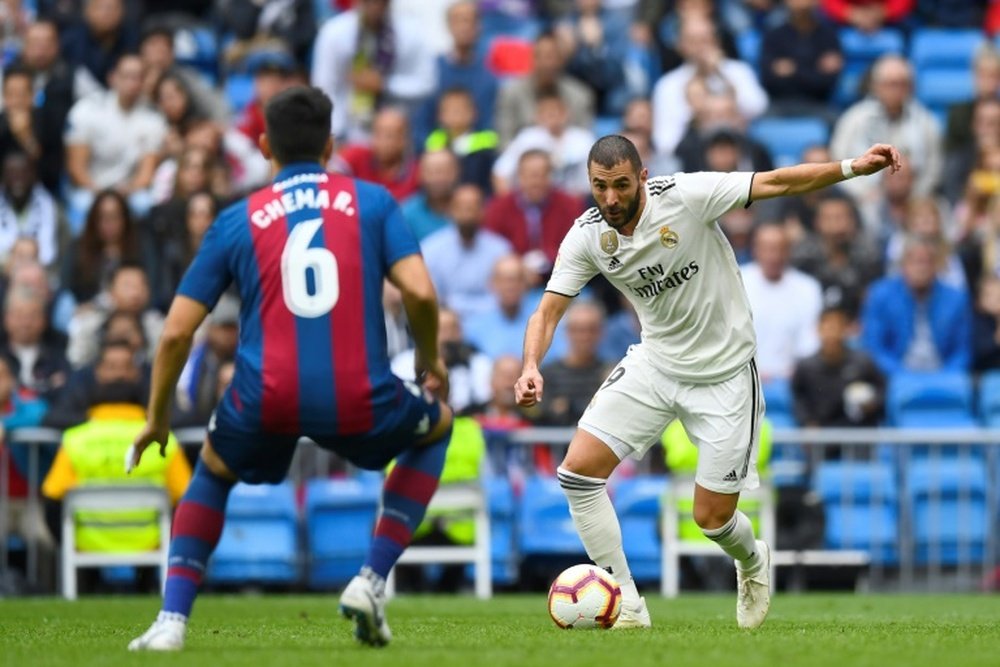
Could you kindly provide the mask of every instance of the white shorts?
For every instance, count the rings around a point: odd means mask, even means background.
[[[753,360],[732,377],[716,383],[702,384],[679,381],[668,376],[651,363],[642,345],[634,345],[599,389],[578,423],[580,428],[595,436],[611,448],[620,459],[630,456],[641,458],[661,437],[667,425],[675,419],[680,419],[690,439],[699,449],[695,482],[710,491],[730,494],[759,486],[756,461],[760,427],[765,407],[756,366]]]

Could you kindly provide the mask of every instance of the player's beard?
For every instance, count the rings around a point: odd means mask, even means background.
[[[640,183],[637,187],[633,197],[626,209],[624,209],[625,214],[616,221],[609,217],[609,211],[607,207],[598,207],[602,216],[609,226],[616,230],[620,230],[630,222],[636,215],[641,204],[640,188],[644,187]]]

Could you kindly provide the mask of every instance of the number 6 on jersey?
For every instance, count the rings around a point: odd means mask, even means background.
[[[290,312],[297,316],[307,318],[315,318],[327,314],[337,303],[340,291],[337,260],[333,253],[325,247],[310,247],[310,243],[322,225],[322,219],[314,219],[300,223],[294,227],[287,240],[281,259],[281,269],[284,301]],[[313,276],[313,289],[310,294],[308,283],[308,274],[311,269]]]

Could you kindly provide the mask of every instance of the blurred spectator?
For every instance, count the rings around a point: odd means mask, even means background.
[[[768,98],[751,67],[742,61],[726,58],[720,47],[712,24],[704,19],[692,19],[682,24],[678,47],[684,58],[684,64],[665,75],[656,84],[653,91],[654,129],[654,143],[659,151],[671,153],[675,151],[691,119],[697,111],[706,95],[727,92],[734,95],[740,114],[747,119],[755,118],[766,110]]]
[[[62,284],[69,289],[79,304],[87,304],[106,289],[116,268],[123,263],[138,262],[144,259],[141,249],[138,231],[123,196],[115,190],[107,190],[98,194],[87,214],[83,232],[70,248],[63,269]]]
[[[391,359],[403,351],[412,347],[407,318],[403,306],[401,292],[387,280],[383,284],[383,308],[385,315],[385,323],[387,342],[387,354]]]
[[[858,316],[863,295],[868,285],[882,275],[882,264],[880,251],[869,237],[862,232],[853,202],[845,194],[829,193],[817,202],[815,213],[815,233],[807,235],[792,251],[792,265],[817,279],[823,291],[823,303],[827,306],[837,305],[848,313],[852,319]]]
[[[523,445],[510,444],[506,437],[510,432],[531,425],[531,418],[537,414],[538,406],[524,410],[517,403],[514,390],[514,385],[521,373],[522,366],[519,354],[501,356],[493,361],[491,380],[491,394],[492,398],[481,414],[476,417],[482,427],[487,440],[488,451],[492,469],[495,473],[508,478],[515,487],[521,485],[526,474],[534,473],[534,465],[530,463],[531,455]]]
[[[541,150],[549,155],[553,169],[552,177],[555,186],[571,194],[582,197],[591,193],[587,168],[587,159],[595,138],[589,129],[569,125],[569,111],[565,102],[555,91],[541,93],[537,98],[535,124],[521,129],[495,162],[493,169],[495,191],[502,194],[509,191],[516,176],[520,159],[528,150]]]
[[[438,99],[437,112],[437,128],[430,133],[424,144],[424,150],[428,152],[449,149],[458,157],[460,165],[460,182],[476,184],[487,193],[492,193],[492,172],[498,141],[497,133],[490,129],[475,130],[477,123],[477,109],[474,97],[466,88],[452,88],[444,91]]]
[[[566,72],[589,86],[594,95],[596,112],[600,115],[615,116],[622,114],[629,89],[624,65],[628,55],[628,26],[617,13],[605,11],[602,0],[575,0],[573,12],[556,26],[556,32],[564,52],[569,54]]]
[[[166,126],[161,115],[148,109],[141,103],[142,63],[137,56],[128,55],[121,58],[110,76],[111,90],[83,98],[74,105],[70,113],[65,137],[67,169],[74,191],[71,197],[71,204],[75,212],[87,211],[97,191],[106,188],[115,188],[128,197],[129,203],[138,214],[143,215],[150,207],[149,189],[157,164],[159,150],[166,133]],[[90,5],[118,0],[90,0]]]
[[[61,34],[63,56],[74,72],[74,88],[76,97],[82,97],[93,92],[102,91],[109,82],[117,63],[124,55],[136,53],[139,45],[139,31],[131,17],[127,20],[124,0],[84,0],[81,20]]]
[[[564,100],[569,111],[570,124],[585,128],[592,127],[594,115],[594,94],[583,84],[565,73],[566,61],[555,35],[547,31],[537,37],[534,44],[532,71],[528,76],[508,81],[500,89],[495,116],[496,127],[499,134],[501,147],[506,147],[521,129],[532,124],[537,117],[536,104],[542,94],[554,91]]]
[[[3,319],[5,341],[1,353],[21,387],[32,395],[51,401],[65,383],[70,369],[63,351],[66,339],[57,335],[47,335],[47,294],[25,287],[14,286],[5,297]]]
[[[886,262],[892,274],[899,273],[905,240],[911,235],[928,240],[939,250],[938,265],[938,277],[944,284],[964,291],[969,288],[963,264],[957,253],[953,251],[943,224],[941,207],[938,202],[930,198],[917,198],[910,201],[903,227],[895,232],[890,238],[886,251]]]
[[[239,327],[239,299],[225,294],[208,316],[205,337],[194,345],[188,359],[181,372],[175,394],[177,410],[173,425],[207,425],[210,417],[217,404],[220,391],[219,383],[219,371],[223,364],[233,361],[238,343]]]
[[[950,28],[982,28],[987,3],[980,0],[916,0],[916,7],[915,18],[923,25]]]
[[[345,147],[335,159],[343,163],[352,176],[384,185],[397,201],[401,202],[418,190],[418,170],[413,148],[407,117],[401,109],[388,107],[382,109],[376,114],[373,122],[370,145],[355,144]],[[378,0],[364,0],[368,2],[378,2]]]
[[[62,173],[64,154],[61,136],[62,124],[55,125],[53,116],[34,105],[33,76],[27,68],[15,65],[7,68],[3,74],[3,110],[0,114],[0,159],[13,151],[20,151],[29,156],[36,166],[39,179],[50,192],[58,195]]]
[[[861,154],[872,144],[880,142],[892,144],[910,161],[915,173],[914,193],[923,196],[931,194],[940,182],[943,159],[941,133],[937,120],[927,108],[913,97],[913,72],[908,61],[897,55],[885,55],[878,59],[872,69],[871,80],[872,96],[854,104],[843,113],[835,126],[830,144],[831,155],[837,160]],[[863,205],[876,194],[879,188],[879,179],[853,179],[840,185]]]
[[[769,111],[773,113],[830,115],[828,103],[844,65],[844,61],[836,29],[821,19],[818,10],[819,0],[785,0],[789,15],[785,22],[767,31],[762,38],[760,61],[761,80],[770,97],[771,103]]]
[[[953,213],[953,237],[961,241],[967,238],[981,228],[989,226],[992,212],[1000,192],[1000,143],[997,146],[983,149],[978,155],[973,170],[968,174],[963,197],[955,206]]]
[[[103,342],[119,342],[127,344],[132,351],[134,360],[140,367],[148,370],[151,365],[151,359],[147,353],[149,342],[146,337],[140,317],[133,313],[124,311],[114,311],[109,314],[102,325],[98,335],[99,340]]]
[[[975,229],[967,236],[959,242],[958,250],[963,266],[967,284],[973,293],[978,293],[980,283],[990,276],[1000,276],[1000,207],[995,205],[989,210],[985,223]]]
[[[74,78],[70,68],[62,58],[58,30],[53,22],[46,20],[40,20],[29,25],[25,37],[23,50],[15,63],[28,69],[33,75],[34,106],[41,109],[46,119],[44,125],[50,128],[55,128],[59,136],[74,100]]]
[[[763,224],[755,230],[753,241],[753,262],[740,267],[752,314],[757,337],[757,363],[762,382],[790,378],[796,361],[814,354],[819,346],[817,326],[822,306],[821,286],[816,279],[790,266],[790,252],[787,233],[781,224]]]
[[[203,148],[215,157],[216,164],[223,168],[228,178],[228,184],[213,182],[212,188],[221,194],[246,194],[269,183],[271,172],[270,162],[263,157],[258,145],[233,126],[221,126],[211,121],[201,121],[193,125],[188,131],[185,137],[185,146]],[[167,158],[160,166],[159,170],[176,168],[176,161]]]
[[[767,171],[773,169],[774,165],[766,147],[746,134],[747,123],[738,108],[735,96],[730,91],[717,94],[709,94],[704,97],[675,151],[684,171],[725,170]],[[717,154],[714,160],[719,166],[709,166],[709,156],[714,150]]]
[[[92,307],[80,309],[74,316],[70,324],[69,342],[67,356],[73,368],[79,368],[92,362],[97,355],[100,342],[97,335],[111,311],[124,311],[141,319],[147,343],[147,358],[151,358],[163,326],[163,315],[149,307],[150,295],[148,279],[141,265],[123,262],[114,270],[106,298],[98,301]]]
[[[169,215],[169,225],[155,246],[159,251],[155,254],[154,273],[150,276],[153,290],[153,305],[163,311],[167,311],[182,277],[193,259],[205,234],[218,213],[218,204],[216,198],[208,192],[199,191],[183,199],[176,199],[164,206],[164,223]]]
[[[523,343],[523,335],[534,306],[529,300],[527,271],[521,259],[513,254],[497,261],[493,267],[492,288],[495,298],[493,306],[469,321],[463,322],[468,340],[490,358],[495,359],[504,355],[520,355]],[[558,327],[547,355],[549,359],[562,357],[566,349],[564,327]]]
[[[440,150],[424,153],[420,158],[418,171],[419,189],[402,202],[401,209],[403,215],[418,241],[423,239],[434,232],[447,226],[449,209],[453,192],[458,183],[459,173],[459,164],[454,154],[447,150]]]
[[[194,68],[177,63],[175,58],[174,43],[174,32],[164,25],[154,25],[143,33],[139,49],[139,54],[144,66],[144,79],[143,90],[147,99],[157,102],[159,98],[157,90],[163,78],[169,74],[180,80],[181,87],[190,97],[192,106],[208,117],[220,122],[227,120],[229,111],[226,101],[217,89],[213,89],[202,74]]]
[[[22,49],[24,38],[28,27],[35,19],[35,6],[20,0],[6,0],[0,4],[0,44],[5,54],[16,53]]]
[[[481,23],[476,2],[472,0],[460,0],[450,5],[447,10],[447,25],[452,41],[451,50],[436,57],[436,89],[424,107],[425,125],[429,125],[437,112],[438,127],[449,129],[451,141],[470,131],[487,131],[494,136],[494,148],[496,139],[492,132],[498,87],[497,77],[486,68],[481,40]],[[471,99],[472,116],[468,125],[456,129],[451,127],[443,118],[442,104],[445,96],[455,90],[465,90]],[[419,134],[429,134],[433,128],[429,126],[420,128]],[[461,157],[462,153],[457,147],[451,146]]]
[[[459,316],[456,312],[447,308],[440,308],[439,313],[439,328],[438,339],[439,353],[449,371],[449,404],[457,414],[479,413],[491,399],[490,381],[493,363],[486,355],[481,352],[464,337]],[[404,380],[415,380],[415,359],[414,350],[410,349],[395,356],[391,364],[393,373]]]
[[[956,203],[966,192],[966,187],[969,182],[969,175],[974,171],[981,156],[988,152],[1000,150],[1000,99],[993,97],[975,101],[972,105],[970,122],[963,126],[963,131],[971,134],[968,140],[950,149],[947,153],[944,174],[944,193],[949,202]],[[962,123],[965,119],[956,122]]]
[[[322,26],[316,38],[311,81],[333,99],[332,132],[336,137],[354,141],[364,137],[373,123],[377,110],[388,105],[405,105],[412,110],[431,93],[435,84],[433,53],[423,44],[422,37],[405,22],[393,23],[390,14],[390,0],[358,0],[355,8],[333,17]]]
[[[540,424],[566,426],[574,425],[579,419],[606,377],[610,369],[598,356],[604,325],[604,313],[601,307],[591,302],[578,302],[571,305],[565,315],[565,328],[568,344],[565,356],[547,355],[549,361],[543,365],[541,371],[545,380],[545,400],[541,406]]]
[[[949,152],[969,148],[973,143],[975,135],[973,128],[974,109],[980,101],[995,101],[1000,93],[1000,53],[991,43],[985,43],[976,53],[973,64],[973,98],[967,101],[953,104],[948,110],[945,138],[946,148]]]
[[[155,88],[153,101],[167,125],[167,131],[161,149],[161,159],[154,173],[151,185],[151,196],[154,204],[159,204],[170,198],[173,184],[172,171],[176,170],[176,161],[185,149],[185,136],[195,124],[206,120],[207,116],[197,108],[189,90],[183,80],[174,74],[168,73],[162,77]]]
[[[876,32],[887,25],[902,23],[913,12],[915,0],[822,0],[823,9],[830,18],[838,23],[848,25],[864,32]]]
[[[890,174],[888,169],[876,176],[883,183],[876,192],[876,196],[859,207],[865,231],[883,247],[888,243],[891,236],[906,227],[910,204],[915,197],[914,191],[915,175],[910,161],[902,157],[900,168]]]
[[[790,242],[793,246],[805,237],[806,233],[815,229],[814,220],[816,204],[824,193],[833,190],[839,190],[835,185],[824,191],[817,191],[802,195],[778,198],[777,203],[777,210],[775,217],[784,224]],[[803,150],[801,163],[822,163],[832,161],[827,148],[821,145],[813,145]]]
[[[652,106],[648,98],[633,98],[626,106],[622,119],[621,135],[629,139],[635,145],[643,164],[649,171],[650,176],[671,174],[679,170],[678,160],[672,155],[658,152],[653,144],[652,125]]]
[[[972,349],[971,309],[965,292],[945,285],[937,278],[939,250],[928,240],[910,238],[904,245],[901,266],[901,275],[884,278],[872,285],[863,308],[861,341],[865,350],[872,356],[882,372],[888,376],[900,371],[934,371],[941,370],[964,371],[970,369]]]
[[[420,245],[441,303],[456,312],[462,322],[468,322],[492,306],[493,297],[490,291],[490,280],[497,260],[513,252],[510,243],[498,234],[482,228],[484,213],[484,197],[482,191],[473,184],[458,186],[451,199],[450,216],[452,224],[428,236]]]
[[[634,16],[631,32],[631,39],[642,47],[655,46],[658,53],[662,72],[668,72],[683,64],[684,59],[678,51],[680,27],[686,20],[702,20],[710,22],[714,28],[720,45],[727,58],[739,58],[735,39],[724,11],[734,3],[709,0],[639,0]]]
[[[269,51],[256,55],[250,64],[253,77],[253,98],[240,113],[236,126],[254,145],[258,145],[260,137],[265,131],[264,109],[272,97],[297,83],[297,65],[289,54],[278,51]]]
[[[225,58],[230,67],[234,67],[256,49],[266,49],[276,44],[287,45],[301,63],[307,62],[317,29],[313,0],[216,0],[216,13],[220,26],[235,38],[226,49]]]
[[[884,406],[885,380],[873,361],[865,352],[850,348],[848,341],[852,318],[848,312],[838,307],[830,307],[823,310],[819,320],[819,350],[815,355],[802,359],[796,364],[791,382],[796,422],[803,427],[878,427]]]
[[[620,308],[614,313],[608,316],[605,322],[603,338],[601,342],[600,353],[601,359],[613,363],[623,358],[627,352],[629,346],[640,342],[640,322],[633,306],[624,294],[618,294]]]
[[[988,275],[980,282],[973,324],[973,351],[972,370],[979,373],[992,370],[1000,369],[1000,277],[993,275]]]
[[[147,218],[146,231],[159,238],[170,229],[178,230],[181,214],[189,198],[198,192],[209,192],[223,200],[230,194],[228,172],[217,154],[210,152],[201,146],[193,144],[182,146],[176,160],[168,160],[162,163],[154,176],[153,197],[157,204],[151,208]]]
[[[47,267],[53,266],[59,259],[61,247],[61,216],[58,204],[51,194],[37,181],[34,164],[26,154],[13,150],[4,156],[0,165],[0,250],[0,261],[5,263],[11,250],[18,239],[29,238],[36,242],[38,249],[38,260]]]
[[[46,499],[50,528],[59,527],[60,502],[71,489],[92,484],[135,484],[137,480],[165,488],[174,504],[178,501],[191,479],[191,468],[172,433],[167,443],[165,457],[152,456],[127,476],[122,463],[135,438],[145,424],[144,394],[138,370],[132,362],[128,348],[120,343],[103,346],[95,372],[96,381],[90,394],[86,421],[63,433],[63,440],[41,489]],[[150,509],[123,508],[112,510],[92,511],[76,517],[75,543],[80,551],[106,552],[146,550],[155,548],[165,536],[159,535],[157,511]]]
[[[65,333],[74,310],[75,303],[71,295],[62,288],[54,289],[50,275],[39,262],[37,256],[37,245],[32,239],[22,238],[16,242],[11,252],[10,262],[7,268],[8,273],[5,277],[6,287],[0,298],[5,299],[7,293],[19,289],[24,289],[40,296],[45,305],[45,312],[48,325],[42,338],[60,348],[65,348],[66,342]]]
[[[718,220],[719,225],[733,250],[737,263],[742,265],[752,261],[752,241],[754,221],[753,213],[742,207],[737,207],[723,214]],[[791,246],[791,237],[789,241]]]
[[[552,165],[549,156],[544,151],[530,150],[521,155],[518,165],[516,186],[512,192],[494,198],[486,208],[484,227],[506,238],[519,255],[532,254],[525,259],[532,265],[531,270],[538,276],[547,275],[558,252],[559,245],[575,219],[582,211],[582,203],[576,198],[554,187],[552,181]]]

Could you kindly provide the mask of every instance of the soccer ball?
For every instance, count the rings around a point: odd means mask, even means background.
[[[612,575],[594,564],[579,564],[566,569],[555,579],[550,587],[548,597],[548,608],[550,616],[557,626],[564,629],[577,628],[611,628],[618,619],[621,608],[621,589]]]

